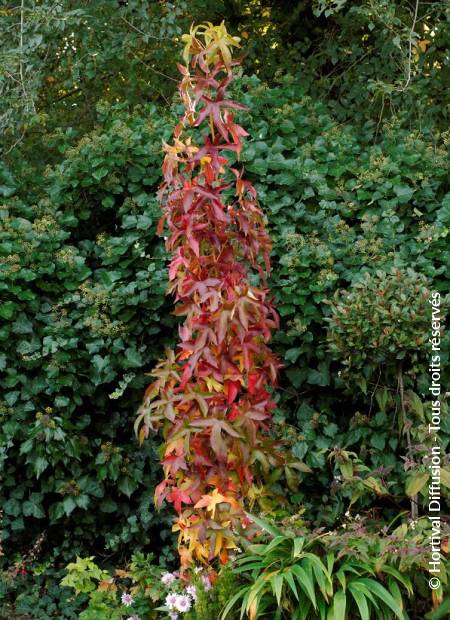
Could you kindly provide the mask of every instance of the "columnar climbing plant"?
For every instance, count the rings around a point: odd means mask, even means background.
[[[175,315],[186,317],[179,329],[180,342],[176,352],[170,350],[153,372],[155,380],[147,389],[136,423],[139,439],[143,441],[151,430],[162,428],[164,439],[162,461],[165,477],[155,490],[155,503],[159,507],[164,499],[172,504],[179,515],[173,529],[179,532],[179,549],[182,567],[193,561],[209,562],[217,557],[224,563],[235,544],[236,532],[245,530],[249,523],[245,513],[247,498],[256,497],[261,490],[263,472],[282,464],[277,446],[270,436],[270,418],[275,405],[270,393],[275,384],[280,363],[268,346],[272,330],[278,326],[278,317],[270,300],[266,282],[270,269],[269,256],[271,245],[253,185],[243,178],[243,170],[238,164],[243,138],[247,133],[235,120],[235,112],[246,108],[227,97],[227,88],[233,78],[233,68],[242,61],[232,58],[231,49],[239,46],[239,39],[228,34],[225,25],[215,26],[209,24],[192,27],[190,34],[183,36],[185,65],[177,65],[182,76],[179,88],[185,111],[173,134],[173,144],[164,146],[163,182],[158,193],[163,212],[159,227],[160,235],[166,223],[169,230],[166,245],[172,256],[169,269],[169,290],[176,298]]]

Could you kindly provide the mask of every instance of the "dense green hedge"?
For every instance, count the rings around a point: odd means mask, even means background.
[[[153,537],[152,528],[162,528],[161,519],[153,510],[152,501],[157,455],[151,442],[139,450],[133,438],[133,415],[147,381],[144,374],[162,351],[173,324],[164,295],[166,283],[165,262],[160,242],[156,241],[155,224],[158,212],[154,190],[159,178],[159,156],[162,121],[155,119],[155,109],[148,109],[144,115],[106,114],[102,130],[83,138],[75,148],[66,151],[61,164],[50,170],[37,191],[45,196],[34,205],[32,196],[11,196],[1,209],[1,291],[2,297],[0,338],[4,352],[1,357],[1,440],[3,529],[3,543],[19,550],[16,542],[27,543],[42,529],[53,526],[47,534],[51,546],[72,556],[80,544],[102,549],[107,545],[114,549],[127,542],[146,543]]]
[[[391,483],[390,492],[397,498],[386,500],[387,506],[408,508],[404,500],[405,475],[402,457],[406,451],[396,413],[399,398],[391,398],[385,406],[378,405],[381,389],[396,390],[398,378],[392,373],[379,381],[367,382],[374,368],[368,361],[352,385],[341,378],[344,360],[330,353],[327,336],[328,303],[337,291],[363,279],[367,272],[401,270],[413,269],[424,276],[428,286],[445,294],[449,289],[448,265],[450,258],[447,236],[450,222],[450,197],[447,170],[449,134],[437,135],[432,145],[417,132],[409,132],[388,124],[381,133],[373,122],[357,128],[334,121],[326,106],[302,95],[301,89],[289,77],[282,80],[278,88],[269,89],[252,77],[246,83],[247,94],[242,97],[251,110],[244,123],[252,138],[243,155],[246,170],[253,178],[266,213],[274,242],[272,287],[282,319],[282,328],[274,339],[286,364],[280,402],[280,418],[292,423],[295,429],[294,453],[315,469],[314,475],[306,479],[297,499],[311,508],[309,515],[319,522],[334,523],[337,516],[344,511],[355,489],[340,484],[338,464],[333,473],[327,464],[329,451],[336,446],[357,452],[362,460],[377,473],[381,484]],[[428,398],[427,354],[422,346],[418,357],[405,359],[409,408],[420,410],[414,416],[414,440],[420,445],[424,440],[425,426],[418,401]],[[404,331],[411,350],[416,348],[407,311],[396,324],[396,332]],[[358,295],[368,323],[372,313],[370,293],[361,287]],[[442,345],[442,365],[448,363],[448,332]],[[444,447],[449,443],[450,425],[446,418],[442,436]],[[318,501],[324,506],[319,515],[315,509]],[[397,302],[402,307],[400,284]]]
[[[3,509],[3,541],[7,552],[23,549],[44,528],[54,551],[72,559],[76,551],[109,549],[125,551],[151,541],[154,550],[167,533],[167,516],[155,514],[151,495],[160,474],[153,440],[139,450],[131,434],[134,413],[148,379],[145,374],[174,335],[174,321],[170,316],[171,301],[164,297],[166,279],[164,245],[154,232],[159,213],[154,192],[160,180],[161,140],[168,137],[173,118],[165,118],[153,107],[128,110],[104,105],[98,110],[101,127],[69,148],[69,131],[57,139],[62,162],[48,170],[44,179],[28,177],[24,186],[4,172],[1,218],[1,330],[0,385],[2,389],[0,419],[1,505]],[[325,106],[303,95],[300,87],[288,78],[271,90],[254,78],[240,81],[237,93],[250,107],[243,121],[251,136],[242,158],[248,175],[254,179],[274,240],[272,287],[283,321],[274,343],[285,364],[276,417],[293,445],[294,453],[314,469],[314,476],[306,476],[294,500],[306,506],[306,515],[317,524],[334,522],[358,493],[361,508],[378,505],[373,499],[389,478],[391,495],[386,506],[407,508],[403,463],[405,449],[400,433],[392,431],[396,398],[386,402],[374,397],[375,386],[364,380],[371,368],[364,369],[354,385],[340,378],[341,360],[332,358],[327,341],[328,304],[337,290],[356,282],[367,272],[413,269],[427,278],[429,288],[448,291],[448,275],[444,272],[450,256],[445,237],[450,220],[450,195],[445,184],[446,135],[436,135],[434,144],[392,125],[381,129],[369,123],[359,128],[336,123]],[[355,475],[352,484],[340,481],[338,449],[352,451],[375,472],[371,484]],[[426,393],[424,359],[406,365],[405,384],[417,398]],[[378,388],[396,388],[394,375]],[[450,434],[448,421],[442,435],[445,445]],[[372,495],[359,493],[362,484]],[[325,506],[318,516],[317,501]]]

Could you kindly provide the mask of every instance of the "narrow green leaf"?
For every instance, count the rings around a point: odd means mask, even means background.
[[[400,581],[407,591],[409,595],[413,595],[413,587],[411,581],[408,576],[403,574],[392,566],[386,564],[381,568],[382,572],[386,573],[393,576],[399,581]]]
[[[226,617],[227,619],[229,613],[236,603],[242,596],[243,598],[244,593],[248,588],[248,586],[246,586],[242,588],[230,599],[220,615],[220,620],[226,620]]]
[[[284,536],[282,531],[277,528],[265,520],[249,513],[246,513],[249,518],[257,525],[262,529],[274,537],[279,536]]]
[[[333,612],[335,620],[345,620],[346,616],[346,610],[347,602],[345,592],[342,590],[338,590],[335,594],[333,598]]]
[[[294,578],[291,571],[291,567],[285,569],[284,574],[285,578],[291,589],[296,599],[299,600],[298,591],[295,582]]]
[[[278,606],[280,606],[281,602],[281,593],[282,595],[284,576],[278,573],[273,575],[270,579],[270,583],[272,588],[273,593],[275,594]]]
[[[298,565],[293,565],[292,570],[295,574],[297,578],[299,585],[304,591],[308,596],[312,603],[315,609],[317,609],[317,604],[313,581],[308,575],[304,569],[304,568]]]
[[[294,546],[294,557],[299,557],[300,554],[303,548],[305,540],[303,537],[296,537],[293,542]]]
[[[371,579],[365,578],[360,578],[359,581],[362,585],[366,585],[368,589],[392,610],[400,620],[402,620],[402,612],[398,605],[386,588],[377,582]]]
[[[362,620],[370,620],[368,604],[366,598],[363,593],[356,588],[354,588],[352,582],[349,582],[348,589],[351,593],[355,601],[359,611]]]

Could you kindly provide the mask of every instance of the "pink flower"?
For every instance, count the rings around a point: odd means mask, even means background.
[[[176,579],[175,575],[172,573],[167,572],[162,575],[161,580],[162,583],[167,586],[170,586]]]
[[[183,613],[189,611],[191,607],[191,598],[187,595],[179,595],[175,604],[175,608],[180,612]]]
[[[140,617],[141,616],[135,615],[128,617],[127,620],[141,620]]]
[[[133,605],[134,601],[133,597],[129,594],[126,593],[122,594],[121,599],[122,604],[126,606],[130,606]]]
[[[197,594],[195,585],[190,585],[186,587],[186,590],[187,594],[191,596],[194,601],[196,601],[197,597]]]
[[[178,613],[174,612],[176,611],[171,611],[169,614],[169,616],[170,620],[178,620]]]
[[[169,593],[166,597],[165,602],[167,606],[171,610],[175,608],[178,598],[178,594],[176,593]]]
[[[212,586],[208,576],[202,576],[201,579],[205,592],[208,592],[210,589],[211,591]]]

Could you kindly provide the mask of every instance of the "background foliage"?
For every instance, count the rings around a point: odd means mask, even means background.
[[[440,84],[448,71],[448,23],[443,2],[419,3],[418,7],[400,2],[297,2],[241,2],[197,2],[26,2],[1,8],[1,126],[4,157],[0,170],[0,297],[0,498],[4,571],[9,576],[0,587],[0,610],[24,588],[30,611],[38,598],[47,606],[41,617],[76,617],[67,593],[56,592],[46,577],[77,553],[116,559],[144,546],[169,554],[167,515],[154,513],[151,498],[158,471],[156,446],[150,442],[138,450],[132,434],[132,422],[149,370],[175,336],[170,300],[165,300],[166,255],[155,230],[159,212],[154,193],[160,181],[161,139],[167,139],[179,111],[173,96],[175,83],[174,48],[192,21],[226,19],[230,30],[248,42],[244,77],[238,80],[233,96],[250,107],[239,119],[251,135],[241,160],[257,189],[274,243],[271,286],[283,323],[273,345],[286,364],[278,397],[278,431],[313,471],[290,480],[292,505],[280,506],[280,517],[295,511],[314,526],[336,526],[348,508],[388,520],[409,509],[409,496],[419,493],[419,505],[425,501],[425,431],[429,414],[426,356],[418,332],[428,321],[414,286],[448,292],[450,193],[448,182],[447,104]],[[402,412],[398,387],[398,347],[391,351],[387,333],[383,371],[365,348],[350,370],[344,343],[351,337],[360,345],[381,337],[380,327],[396,322],[395,336],[404,343],[405,416]],[[374,311],[373,297],[386,280],[390,283],[389,318],[381,324],[382,307]],[[335,309],[343,304],[361,320],[338,324]],[[448,447],[450,428],[443,402],[442,448]],[[408,454],[405,428],[410,429],[413,452]],[[28,574],[16,577],[15,568],[24,566]]]

